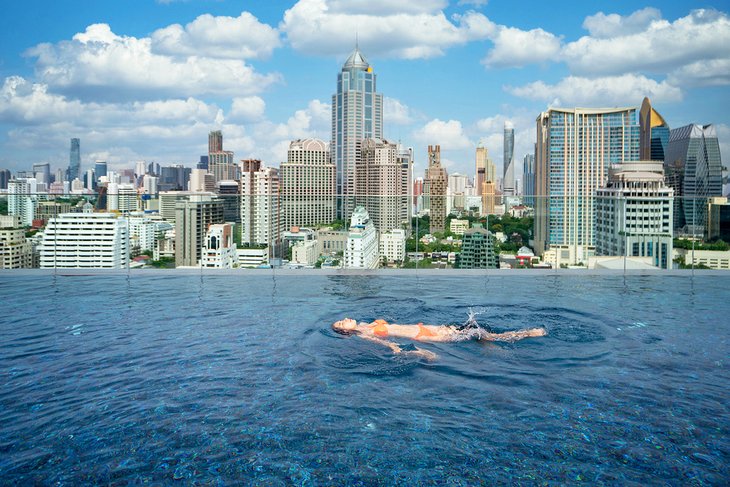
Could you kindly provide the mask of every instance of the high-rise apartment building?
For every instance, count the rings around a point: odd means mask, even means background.
[[[32,245],[26,238],[25,233],[25,229],[21,227],[20,216],[0,215],[0,269],[15,269],[30,268],[32,264]]]
[[[274,252],[280,241],[283,228],[283,224],[280,212],[280,187],[279,170],[275,168],[263,167],[260,160],[243,160],[240,183],[241,187],[241,242],[245,245],[267,245],[269,249],[269,257],[275,257]]]
[[[413,187],[413,166],[414,162],[413,153],[413,148],[410,147],[406,148],[399,146],[397,155],[397,159],[401,167],[400,195],[402,200],[399,206],[401,213],[398,218],[405,223],[407,237],[410,233],[413,214],[413,207],[409,195]]]
[[[281,164],[280,168],[281,176],[281,199],[284,229],[288,229],[294,226],[308,227],[333,222],[336,218],[335,183],[335,166],[330,157],[329,149],[324,141],[317,139],[300,139],[291,142],[287,154],[287,161]]]
[[[35,216],[35,203],[37,199],[37,186],[35,178],[20,178],[9,181],[8,186],[8,214],[20,217],[21,224],[25,226],[31,226]]]
[[[40,268],[97,268],[120,269],[128,266],[129,256],[129,242],[127,221],[110,213],[67,213],[51,219],[45,229],[40,247]]]
[[[224,223],[223,210],[223,202],[214,195],[196,194],[183,199],[178,200],[176,204],[175,231],[175,260],[176,266],[198,266],[201,260],[203,248],[205,244],[208,229],[211,225]]]
[[[639,152],[639,126],[636,120],[636,108],[589,109],[585,108],[563,109],[555,108],[542,113],[537,119],[537,140],[535,166],[536,181],[535,230],[535,250],[540,256],[548,248],[555,247],[560,253],[560,261],[574,263],[585,262],[595,251],[595,212],[594,199],[596,190],[607,185],[609,167],[614,164],[637,161]]]
[[[406,160],[405,165],[399,157],[398,145],[385,140],[371,139],[364,139],[358,145],[358,159],[356,163],[355,179],[357,183],[355,199],[356,204],[365,208],[375,228],[381,233],[394,229],[400,229],[409,225],[408,214],[408,194],[403,190],[409,187],[410,160]]]
[[[662,162],[650,161],[618,163],[610,168],[607,186],[596,190],[596,235],[596,255],[639,257],[651,257],[655,266],[667,269],[672,267],[673,232],[672,234],[673,190],[664,184],[663,167]]]
[[[640,156],[641,160],[645,160],[664,161],[670,133],[670,128],[663,118],[652,106],[648,97],[644,97],[640,111]]]
[[[722,196],[722,167],[720,150],[715,126],[690,124],[686,126],[671,130],[664,162],[664,173],[667,184],[674,189],[674,229],[686,234],[697,236],[704,235],[707,218],[708,202],[710,198]]]
[[[223,151],[223,140],[222,131],[218,130],[216,131],[212,131],[209,133],[209,137],[208,146],[209,144],[208,152],[210,153]]]
[[[71,138],[69,166],[67,172],[67,180],[70,181],[81,178],[80,163],[80,139],[76,138]]]
[[[506,121],[504,124],[503,149],[503,170],[502,191],[504,195],[515,195],[515,172],[514,149],[514,127],[512,122]]]
[[[462,269],[496,269],[498,266],[498,260],[495,247],[494,237],[490,232],[477,223],[471,228],[465,231],[462,237],[462,249],[458,257],[457,266]]]
[[[383,139],[383,123],[382,119],[383,103],[382,95],[376,91],[376,76],[368,62],[357,47],[345,62],[337,79],[337,89],[332,98],[332,139],[330,147],[336,168],[337,218],[347,220],[355,205],[354,195],[356,190],[355,167],[357,156],[357,144],[364,139]]]
[[[440,156],[440,145],[432,146],[428,145],[428,166],[426,170],[425,180],[427,188],[425,188],[428,198],[428,203],[430,211],[430,233],[445,232],[446,208],[446,199],[448,178],[445,168],[441,167]]]

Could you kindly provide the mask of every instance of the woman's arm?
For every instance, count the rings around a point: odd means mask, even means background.
[[[408,354],[421,357],[429,361],[433,361],[437,359],[438,355],[428,350],[416,348],[415,350],[403,350],[398,344],[378,337],[361,334],[359,336],[370,341],[383,345],[391,349],[395,354]]]
[[[534,328],[525,330],[513,331],[501,333],[490,333],[483,338],[488,340],[512,342],[517,341],[525,338],[545,336],[547,333],[544,328]]]

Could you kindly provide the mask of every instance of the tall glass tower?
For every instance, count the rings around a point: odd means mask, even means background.
[[[355,164],[357,157],[357,144],[364,139],[383,139],[382,109],[383,105],[382,94],[376,93],[376,75],[357,46],[345,62],[337,78],[337,90],[332,99],[332,136],[331,149],[336,168],[337,218],[348,221],[354,208],[354,200],[356,184],[355,177]]]
[[[686,126],[671,130],[665,157],[664,172],[666,183],[674,189],[674,228],[683,233],[700,236],[705,232],[708,207],[708,198],[722,196],[722,165],[719,144],[715,126],[690,124]]]
[[[70,160],[68,170],[67,172],[68,180],[72,182],[75,178],[80,178],[80,138],[71,138],[70,156]]]
[[[588,109],[584,108],[569,109],[551,109],[537,117],[537,141],[535,157],[535,251],[542,256],[547,249],[554,249],[561,263],[571,263],[585,262],[595,252],[595,191],[607,184],[609,169],[612,165],[639,161],[639,147],[640,129],[635,108]]]
[[[648,97],[644,97],[640,111],[640,159],[646,161],[650,160],[657,161],[664,161],[670,133],[670,128],[663,118],[652,106]]]
[[[504,123],[504,135],[503,152],[504,156],[503,161],[503,175],[502,188],[505,195],[515,195],[514,160],[514,125],[508,121]]]

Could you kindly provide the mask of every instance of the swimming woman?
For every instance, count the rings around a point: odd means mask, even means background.
[[[357,323],[354,319],[346,318],[336,322],[331,326],[337,333],[349,335],[353,334],[388,347],[395,353],[402,353],[420,356],[429,360],[437,359],[437,355],[430,351],[417,348],[413,350],[404,350],[396,343],[385,338],[405,338],[425,342],[445,342],[464,341],[473,339],[487,341],[499,341],[512,342],[526,338],[545,336],[547,331],[543,328],[537,328],[499,333],[493,333],[483,328],[477,326],[472,316],[465,327],[458,327],[450,325],[398,324],[392,324],[380,319],[370,323]]]

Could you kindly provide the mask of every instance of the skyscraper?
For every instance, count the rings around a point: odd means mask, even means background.
[[[242,171],[240,180],[241,190],[241,243],[252,245],[267,245],[269,249],[269,256],[274,258],[274,248],[280,243],[283,224],[279,210],[280,196],[279,191],[280,181],[278,168],[262,167],[260,160],[243,160],[242,165]]]
[[[175,256],[176,266],[196,266],[200,263],[208,229],[211,225],[224,223],[224,213],[223,202],[215,196],[203,194],[191,195],[176,202],[175,217]]]
[[[106,177],[107,175],[107,163],[104,161],[98,160],[94,162],[96,163],[94,168],[95,176],[97,180],[102,177]]]
[[[660,114],[654,110],[648,97],[644,97],[640,111],[640,158],[645,161],[651,160],[658,161],[664,161],[665,153],[668,143],[670,130],[668,125]]]
[[[512,123],[507,120],[504,124],[504,134],[503,153],[504,157],[503,162],[503,177],[502,186],[503,194],[508,195],[515,195],[515,184],[514,151],[514,128]]]
[[[332,99],[332,135],[331,150],[336,169],[337,215],[339,219],[348,220],[354,207],[355,183],[355,164],[357,157],[357,144],[365,138],[383,139],[382,105],[382,94],[376,92],[376,76],[357,46],[345,62],[337,78],[337,90]]]
[[[714,125],[702,125],[691,124],[686,126],[671,130],[665,158],[664,173],[668,186],[674,189],[674,229],[693,235],[700,235],[704,234],[707,217],[708,198],[722,196],[722,168],[719,144]]]
[[[211,131],[209,134],[209,153],[214,152],[219,152],[223,150],[223,142],[222,131],[218,130],[219,131]]]
[[[48,187],[51,182],[51,178],[50,163],[40,163],[38,164],[33,164],[33,174],[36,179],[38,183],[44,183]]]
[[[11,173],[9,170],[5,169],[0,169],[0,190],[8,188],[8,184],[11,178]]]
[[[72,181],[75,179],[80,178],[80,138],[72,138],[71,140],[69,165],[67,173],[67,180]]]
[[[329,223],[335,220],[335,167],[330,157],[330,153],[326,143],[318,138],[291,141],[289,148],[286,162],[281,164],[281,192],[284,226],[287,230],[292,226],[314,226],[318,224]]]
[[[440,145],[432,146],[428,145],[428,167],[426,171],[425,181],[426,185],[425,192],[428,196],[430,212],[430,233],[445,232],[446,207],[447,175],[445,168],[441,167],[440,158]]]
[[[639,154],[639,126],[636,120],[636,108],[591,109],[576,108],[572,109],[551,109],[540,114],[537,120],[537,139],[535,167],[536,180],[535,231],[535,253],[542,255],[548,248],[555,247],[562,262],[586,262],[595,250],[594,220],[595,216],[594,201],[595,190],[606,185],[609,165],[637,161]]]
[[[524,199],[524,203],[530,206],[534,206],[535,202],[534,196],[535,192],[535,173],[534,175],[535,158],[534,154],[525,154],[523,161]]]

